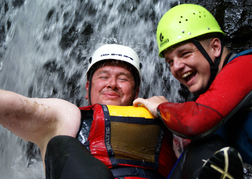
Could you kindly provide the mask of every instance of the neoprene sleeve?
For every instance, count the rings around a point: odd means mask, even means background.
[[[244,55],[236,58],[227,64],[216,77],[210,87],[205,93],[201,94],[195,102],[176,103],[166,102],[168,103],[163,103],[158,106],[158,110],[162,119],[169,129],[178,133],[188,136],[195,136],[200,134],[209,130],[218,123],[234,109],[239,103],[252,89],[252,55]]]

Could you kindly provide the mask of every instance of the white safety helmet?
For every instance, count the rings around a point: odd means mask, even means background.
[[[97,49],[92,56],[89,61],[87,72],[86,71],[87,80],[90,81],[89,86],[89,90],[88,94],[89,98],[88,103],[89,101],[89,105],[91,105],[91,86],[93,73],[95,72],[101,63],[98,62],[106,62],[106,60],[120,61],[125,63],[132,67],[132,73],[134,77],[135,81],[135,88],[134,92],[136,93],[137,89],[140,85],[141,79],[140,71],[141,67],[141,63],[139,62],[139,58],[135,51],[132,49],[130,47],[116,44],[106,44]]]
[[[139,62],[139,58],[135,51],[131,48],[130,47],[116,44],[106,44],[97,49],[92,56],[92,58],[90,58],[88,68],[86,73],[87,77],[88,78],[90,77],[88,76],[93,74],[90,74],[89,74],[92,68],[93,67],[99,62],[107,60],[116,60],[128,63],[129,64],[134,67],[136,71],[139,74],[133,74],[135,77],[136,75],[135,80],[139,80],[140,81],[135,83],[139,86],[140,84],[141,78],[140,71],[141,67],[141,63]],[[87,79],[87,80],[91,80],[89,79]]]

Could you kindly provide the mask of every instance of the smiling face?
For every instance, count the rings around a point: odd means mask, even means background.
[[[111,62],[107,62],[95,71],[92,77],[91,90],[91,104],[100,103],[98,104],[115,105],[125,106],[133,104],[132,103],[132,102],[138,95],[139,88],[138,87],[135,93],[135,84],[134,77],[129,69],[125,64],[112,62],[110,61]],[[87,93],[86,98],[87,99],[88,99],[89,87],[89,81],[87,81],[86,86]]]
[[[168,50],[164,51],[164,56],[167,63],[169,64],[171,72],[172,72],[173,76],[177,79],[188,88],[191,93],[199,93],[207,88],[208,82],[210,78],[210,66],[208,62],[198,49],[193,43],[189,42],[176,47],[171,50]],[[213,54],[209,53],[211,52],[211,47],[209,46],[204,46],[209,55],[213,60],[214,58]]]

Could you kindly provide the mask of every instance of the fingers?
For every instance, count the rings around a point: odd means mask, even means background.
[[[148,99],[138,98],[133,101],[133,104],[135,107],[140,106],[147,108],[156,118],[157,116],[157,106],[160,104],[155,102],[157,97],[153,97]]]
[[[140,106],[147,108],[155,117],[158,117],[157,112],[157,108],[161,103],[168,102],[168,100],[163,96],[154,96],[152,97],[147,99],[139,98],[135,99],[133,102],[133,106],[137,107]]]
[[[144,107],[146,102],[145,103],[145,99],[142,98],[138,98],[133,101],[133,106],[138,107],[139,106]]]
[[[137,98],[137,100],[136,98],[133,102],[133,105],[136,107],[144,107],[148,109],[155,117],[157,117],[156,108],[156,106],[154,105],[149,105],[152,103],[149,103],[149,101],[150,99]]]

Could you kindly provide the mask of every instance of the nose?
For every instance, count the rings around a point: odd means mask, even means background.
[[[110,77],[109,81],[108,79],[107,87],[112,89],[116,89],[117,87],[117,81],[115,77]]]
[[[183,61],[177,58],[175,58],[173,62],[173,66],[172,67],[174,71],[178,71],[183,68],[184,68],[185,65],[184,65]]]

